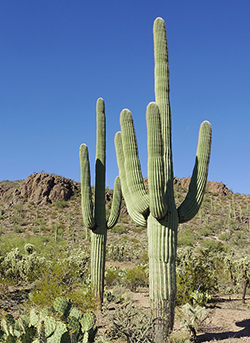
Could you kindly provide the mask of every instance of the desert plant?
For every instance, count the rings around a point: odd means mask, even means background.
[[[204,306],[215,292],[217,289],[218,283],[215,256],[210,254],[205,250],[203,250],[199,253],[194,253],[192,248],[188,248],[184,249],[178,249],[177,258],[177,267],[176,271],[177,277],[177,282],[176,305],[183,305],[186,303],[190,303],[192,306],[195,302],[202,306]]]
[[[113,336],[117,339],[117,336],[121,335],[125,336],[128,343],[148,343],[153,342],[153,329],[152,331],[153,325],[152,318],[146,314],[140,309],[132,304],[130,301],[116,308],[112,316],[107,312],[107,314],[113,326],[111,330]]]
[[[226,255],[225,258],[225,268],[228,273],[229,273],[232,284],[232,290],[236,292],[240,291],[241,289],[242,295],[242,302],[245,303],[246,294],[247,288],[250,284],[250,261],[249,257],[245,257],[237,258],[233,255]]]
[[[95,298],[90,283],[90,275],[87,271],[87,263],[84,262],[84,256],[78,256],[62,258],[58,261],[56,257],[52,261],[47,261],[46,268],[41,268],[39,271],[38,278],[35,283],[35,288],[29,293],[29,300],[36,306],[44,307],[49,303],[50,303],[58,296],[63,294],[73,300],[76,305],[80,307],[95,310],[96,306]]]
[[[32,343],[35,338],[36,333],[36,329],[34,327],[30,326],[29,325],[29,317],[25,315],[20,316],[16,318],[14,318],[11,314],[7,313],[1,319],[1,323],[0,328],[1,326],[0,337],[0,342],[15,343],[15,342],[20,343]]]
[[[76,308],[71,305],[73,305],[71,300],[61,296],[55,299],[52,307],[41,310],[31,309],[29,316],[23,315],[15,318],[10,314],[6,314],[1,321],[1,328],[3,332],[2,338],[4,339],[4,342],[12,343],[75,343],[79,342],[84,343],[93,342],[96,331],[95,322],[95,315],[91,312],[82,313]]]
[[[113,227],[116,223],[119,217],[121,202],[121,190],[119,177],[116,178],[114,188],[114,193],[111,211],[108,221],[106,220],[105,199],[105,184],[106,162],[106,129],[105,108],[104,99],[98,98],[96,106],[96,117],[97,129],[96,134],[97,140],[96,149],[95,172],[95,198],[93,206],[90,178],[90,171],[88,149],[86,145],[82,144],[80,147],[81,183],[81,195],[83,222],[86,227],[91,230],[91,271],[92,285],[96,296],[98,300],[98,307],[101,308],[103,297],[104,282],[105,260],[106,250],[107,230]]]
[[[2,276],[11,279],[15,280],[16,282],[20,282],[21,280],[28,281],[34,281],[37,276],[39,268],[40,268],[46,264],[46,259],[38,255],[35,250],[33,244],[26,244],[25,246],[26,254],[21,253],[21,251],[17,248],[13,249],[4,256],[1,260],[1,272]]]
[[[211,136],[211,126],[209,122],[203,122],[200,128],[199,139],[194,168],[187,196],[177,209],[175,203],[173,185],[173,171],[171,133],[171,115],[169,97],[169,75],[167,42],[165,24],[163,18],[157,18],[154,23],[155,80],[155,90],[156,102],[148,104],[147,111],[148,149],[148,181],[149,195],[146,190],[143,182],[132,115],[128,109],[122,110],[120,119],[121,131],[116,134],[115,140],[117,159],[123,195],[125,199],[129,215],[139,225],[147,227],[149,245],[148,249],[149,259],[149,286],[151,305],[154,321],[154,342],[167,342],[167,337],[173,326],[176,288],[176,276],[175,267],[178,223],[183,223],[188,221],[196,215],[202,202],[206,184],[210,156]]]
[[[181,321],[183,325],[189,332],[191,336],[193,342],[197,343],[197,330],[201,324],[207,317],[208,316],[206,308],[201,306],[197,304],[195,305],[191,305],[187,303],[181,307],[181,313],[182,313],[181,317]]]
[[[146,287],[148,284],[147,272],[145,267],[140,265],[140,266],[135,267],[127,270],[126,275],[123,281],[123,282],[131,291],[136,292],[138,287]]]

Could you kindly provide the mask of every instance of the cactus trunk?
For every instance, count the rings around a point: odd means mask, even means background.
[[[166,218],[160,221],[155,219],[152,215],[149,215],[147,227],[148,237],[149,273],[149,290],[151,307],[154,323],[154,332],[155,336],[154,343],[165,342],[173,327],[176,287],[176,272],[175,272],[177,230],[178,224],[177,210]]]
[[[98,309],[101,309],[101,305],[103,301],[104,276],[105,268],[106,243],[107,239],[107,229],[102,234],[100,233],[91,232],[91,281],[94,293],[97,301],[97,305]]]

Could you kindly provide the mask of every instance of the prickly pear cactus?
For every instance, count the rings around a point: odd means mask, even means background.
[[[58,312],[60,316],[65,317],[66,317],[70,314],[69,313],[72,306],[72,303],[70,299],[66,299],[65,297],[61,296],[56,298],[53,304],[54,309]]]
[[[7,314],[2,318],[1,323],[1,325],[2,329],[7,336],[12,335],[10,336],[14,336],[15,319],[14,318],[11,314]]]
[[[96,332],[95,323],[95,315],[92,313],[87,313],[83,314],[78,310],[72,306],[72,302],[70,300],[63,297],[57,297],[53,303],[54,308],[50,308],[40,311],[33,309],[30,312],[29,316],[22,315],[15,319],[11,314],[7,314],[1,318],[0,342],[13,343],[73,343],[93,341]]]
[[[7,314],[2,318],[1,323],[2,332],[1,337],[1,342],[14,343],[32,343],[35,337],[36,333],[36,329],[33,327],[29,327],[29,317],[27,316],[19,316],[18,318],[14,319],[14,318],[11,314]]]
[[[91,312],[84,314],[80,321],[81,325],[82,332],[89,331],[94,327],[96,320],[95,315]]]

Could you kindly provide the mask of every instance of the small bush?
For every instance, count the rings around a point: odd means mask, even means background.
[[[116,285],[119,283],[120,279],[119,273],[120,269],[115,267],[110,267],[106,270],[105,274],[105,278],[106,284],[108,287]]]
[[[192,249],[188,249],[178,250],[177,261],[177,286],[176,305],[182,305],[186,303],[190,303],[193,304],[194,298],[194,293],[198,291],[199,293],[208,295],[207,297],[214,293],[217,289],[218,284],[217,279],[217,274],[214,256],[213,254],[210,254],[209,250],[202,250],[198,253],[194,254]]]
[[[68,205],[66,201],[62,199],[54,203],[54,206],[58,208],[62,209],[66,207],[68,207]]]
[[[116,309],[111,317],[107,312],[107,314],[113,325],[110,330],[109,335],[112,339],[112,343],[114,341],[118,342],[118,338],[122,337],[126,338],[126,342],[131,343],[137,343],[139,342],[144,343],[148,343],[153,341],[153,323],[152,319],[141,310],[135,306],[130,302],[127,303],[117,308]]]
[[[143,266],[140,266],[130,269],[127,270],[127,273],[124,279],[124,283],[131,291],[136,292],[139,286],[140,287],[146,287],[148,284],[148,279],[145,268]]]
[[[54,261],[48,266],[40,270],[40,274],[39,280],[36,281],[36,286],[34,290],[30,293],[30,299],[32,303],[41,307],[46,307],[48,303],[52,302],[54,299],[60,295],[63,295],[71,299],[78,306],[84,309],[88,309],[95,310],[95,306],[96,302],[91,289],[90,284],[90,279],[89,275],[85,275],[84,279],[80,279],[77,270],[71,266],[70,269],[65,261],[60,263]]]
[[[184,231],[184,230],[178,234],[178,246],[193,246],[195,241],[195,235],[194,235],[192,230],[189,229]]]
[[[123,234],[127,233],[127,229],[123,226],[114,226],[111,231],[112,233]]]
[[[18,248],[12,250],[5,255],[5,257],[2,257],[1,266],[1,271],[2,277],[9,279],[15,280],[16,282],[20,282],[21,280],[26,281],[32,281],[36,280],[38,273],[39,268],[40,268],[46,264],[46,260],[42,257],[37,254],[34,249],[34,246],[25,244],[25,248],[27,253],[23,255]]]
[[[227,250],[225,245],[222,242],[209,239],[210,240],[204,240],[202,243],[202,247],[206,249],[210,252],[223,252]]]

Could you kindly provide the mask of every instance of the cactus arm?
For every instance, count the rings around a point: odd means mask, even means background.
[[[169,85],[169,77],[168,54],[167,40],[165,23],[162,18],[158,17],[154,22],[153,30],[154,42],[154,49],[155,71],[154,70],[155,78],[155,100],[159,107],[160,114],[161,118],[161,123],[163,143],[163,149],[165,169],[165,192],[171,187],[172,189],[173,171],[172,153],[171,130],[171,113],[169,95],[170,88]]]
[[[121,132],[117,132],[115,136],[115,146],[116,150],[117,162],[119,170],[119,175],[121,184],[122,192],[123,195],[125,200],[128,212],[133,221],[137,224],[141,226],[146,226],[147,222],[144,216],[136,210],[134,209],[133,204],[127,183],[126,171],[124,161],[124,155],[123,150],[122,137]]]
[[[121,112],[120,121],[123,149],[125,161],[124,165],[126,170],[126,175],[129,191],[131,195],[131,199],[133,203],[134,209],[146,217],[148,216],[149,206],[149,198],[144,186],[140,163],[138,153],[137,143],[133,120],[132,113],[126,109]]]
[[[115,180],[114,189],[113,202],[112,200],[111,212],[107,223],[107,227],[108,229],[112,228],[116,224],[119,217],[121,205],[122,196],[120,180],[118,176]]]
[[[208,121],[204,121],[200,127],[199,137],[197,149],[195,165],[193,171],[192,177],[190,183],[188,192],[186,197],[178,209],[179,223],[183,223],[189,221],[195,216],[199,209],[201,205],[205,191],[206,184],[208,172],[208,167],[210,158],[211,142],[211,134],[212,132],[210,123]]]
[[[105,197],[105,183],[106,161],[106,129],[105,110],[105,106],[103,98],[98,98],[96,106],[96,153],[95,176],[95,212],[94,217],[96,226],[98,230],[102,230],[106,225]]]
[[[166,196],[164,190],[164,171],[163,150],[163,146],[161,130],[161,126],[159,109],[156,103],[150,103],[147,108],[147,115],[146,113],[147,121],[148,143],[148,181],[150,204],[150,212],[153,217],[159,220],[163,218],[167,212]]]
[[[93,206],[91,189],[90,182],[90,174],[89,157],[87,145],[83,144],[80,147],[80,153],[79,151],[80,158],[81,180],[81,201],[83,220],[85,227],[92,229],[95,227],[95,223],[93,213]]]

